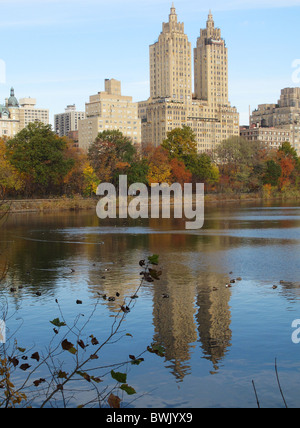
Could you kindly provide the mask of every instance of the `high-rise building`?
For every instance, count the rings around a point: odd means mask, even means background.
[[[168,23],[163,23],[162,31],[157,42],[150,46],[150,97],[154,99],[159,98],[170,98],[174,100],[181,101],[191,100],[192,96],[192,64],[191,45],[186,34],[184,32],[184,24],[178,22],[176,11],[173,3],[171,10]]]
[[[36,108],[36,100],[31,98],[22,98],[19,102],[15,96],[14,88],[11,88],[10,97],[5,100],[5,105],[0,105],[0,137],[5,137],[9,138],[13,137],[30,123],[38,121],[43,123],[48,126],[49,122],[49,110]]]
[[[289,141],[293,147],[297,150],[298,154],[300,154],[300,90],[299,86],[294,88],[285,88],[281,90],[281,95],[277,104],[260,104],[257,109],[253,111],[250,120],[250,127],[272,128],[276,128],[283,133],[289,132]]]
[[[191,45],[184,31],[184,24],[178,22],[176,11],[173,3],[171,10],[168,23],[163,23],[162,30],[157,42],[150,46],[150,98],[139,103],[139,116],[142,121],[142,143],[147,144],[160,145],[167,136],[168,132],[176,128],[186,125],[192,128],[196,136],[198,151],[203,152],[211,151],[222,141],[230,137],[239,135],[239,115],[235,107],[231,107],[228,97],[228,52],[225,42],[221,37],[221,30],[215,27],[213,17],[210,11],[205,29],[201,31],[194,53],[194,71],[195,93],[192,92],[192,62]]]
[[[133,144],[141,144],[141,121],[138,116],[138,105],[132,101],[132,96],[121,96],[121,82],[114,79],[105,79],[105,91],[94,95],[90,96],[89,103],[86,103],[86,118],[79,121],[78,137],[79,139],[79,147],[84,150],[88,150],[88,148],[95,140],[100,132],[107,130],[119,130],[123,135],[132,139]]]
[[[64,113],[54,115],[54,132],[61,137],[65,137],[63,136],[69,137],[73,132],[78,131],[78,125],[79,121],[85,119],[85,112],[81,112],[76,110],[76,105],[68,105]]]
[[[197,46],[194,50],[194,69],[195,99],[206,100],[211,106],[228,105],[228,50],[224,41],[221,37],[221,31],[219,28],[215,28],[213,17],[211,11],[209,12],[206,29],[201,29],[201,34],[197,41]]]

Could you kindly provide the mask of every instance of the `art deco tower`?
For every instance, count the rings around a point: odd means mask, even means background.
[[[225,42],[221,37],[221,31],[219,28],[215,28],[213,17],[211,11],[210,11],[205,29],[201,29],[201,34],[197,41],[197,45],[194,51],[194,75],[195,97],[197,99],[206,100],[210,105],[215,106],[219,105],[226,106],[229,104],[228,99],[228,51]]]
[[[177,101],[185,102],[192,99],[192,80],[191,47],[187,36],[184,32],[184,24],[178,22],[176,11],[173,3],[172,5],[168,23],[163,23],[162,31],[157,42],[150,46],[150,95],[152,99],[161,98],[170,98]]]

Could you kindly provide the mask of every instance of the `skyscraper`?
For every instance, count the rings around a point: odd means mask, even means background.
[[[184,101],[191,100],[192,96],[192,87],[191,46],[187,36],[184,32],[184,24],[178,22],[176,11],[173,3],[171,10],[168,23],[163,23],[162,31],[157,42],[150,46],[150,95],[153,99],[158,98],[171,98],[178,101]]]
[[[228,105],[228,51],[225,42],[221,37],[221,31],[219,28],[215,28],[213,17],[211,11],[210,11],[207,22],[206,28],[201,30],[201,34],[197,41],[197,45],[194,51],[194,64],[195,98],[208,101],[209,104],[214,106],[221,105]]]
[[[139,103],[139,115],[142,121],[142,143],[147,144],[160,145],[167,136],[168,132],[184,125],[191,127],[195,133],[199,152],[211,151],[222,141],[232,136],[239,136],[239,115],[235,107],[231,107],[228,97],[228,52],[225,42],[221,37],[221,30],[215,27],[212,12],[209,13],[205,29],[201,30],[194,53],[194,74],[195,92],[192,91],[192,62],[191,45],[184,31],[184,23],[179,23],[174,5],[172,4],[168,23],[163,23],[162,30],[157,42],[150,46],[150,99]]]

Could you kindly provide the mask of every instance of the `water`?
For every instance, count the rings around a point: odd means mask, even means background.
[[[1,231],[2,264],[9,262],[9,270],[6,282],[0,285],[2,298],[8,302],[9,314],[7,322],[8,336],[18,338],[18,346],[35,350],[44,350],[53,334],[50,321],[63,315],[68,323],[72,323],[78,314],[83,314],[80,324],[87,320],[101,294],[114,297],[117,291],[120,295],[114,302],[101,299],[96,314],[89,322],[85,334],[87,339],[91,333],[102,341],[109,335],[110,329],[124,299],[134,294],[140,282],[140,260],[152,254],[159,254],[163,274],[160,281],[145,284],[139,292],[139,297],[122,327],[123,335],[118,342],[103,348],[100,366],[128,360],[128,355],[140,355],[152,342],[165,347],[165,357],[146,352],[142,357],[146,360],[138,366],[127,366],[128,383],[138,392],[135,396],[123,396],[123,406],[141,408],[257,407],[252,383],[254,379],[261,407],[282,407],[283,403],[277,383],[274,364],[276,357],[281,385],[289,407],[300,407],[300,346],[292,342],[292,322],[300,317],[300,206],[295,204],[257,206],[253,204],[206,206],[205,225],[202,230],[186,231],[184,220],[99,220],[94,213],[24,214],[12,215]],[[243,278],[230,288],[225,288],[230,280],[239,277]],[[86,394],[84,390],[74,405],[83,402]],[[110,370],[101,369],[99,376]],[[78,299],[82,301],[82,305],[75,304]]]

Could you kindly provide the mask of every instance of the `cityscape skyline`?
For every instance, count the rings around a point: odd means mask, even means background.
[[[114,78],[122,81],[124,95],[132,96],[135,103],[149,97],[149,47],[161,29],[161,22],[169,11],[172,1],[155,1],[160,10],[147,0],[137,3],[133,1],[123,2],[116,0],[107,5],[104,1],[87,0],[83,5],[79,2],[46,0],[41,8],[38,1],[28,1],[16,0],[11,1],[1,0],[0,32],[9,33],[9,42],[1,47],[0,59],[6,64],[6,83],[0,83],[0,97],[4,99],[12,86],[21,97],[31,96],[38,99],[41,108],[49,108],[51,125],[55,114],[62,113],[67,105],[76,104],[78,110],[83,110],[90,94],[103,90],[103,79]],[[204,6],[194,1],[184,2],[179,0],[174,3],[180,20],[185,23],[186,31],[193,46],[207,18],[208,9],[212,9],[216,25],[221,28],[229,50],[229,90],[232,105],[237,107],[240,114],[240,125],[248,124],[249,105],[253,111],[258,104],[277,101],[282,88],[300,85],[292,79],[296,69],[292,65],[300,56],[297,45],[297,14],[300,4],[298,0],[283,2],[231,2],[229,6],[215,0]],[[130,47],[125,51],[125,45]]]

